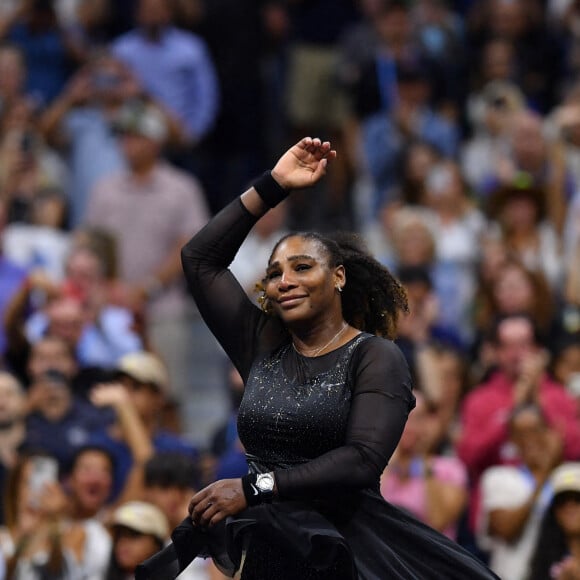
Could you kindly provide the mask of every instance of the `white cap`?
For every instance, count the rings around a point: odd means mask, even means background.
[[[167,392],[169,388],[169,377],[165,366],[161,360],[155,355],[149,352],[143,351],[130,353],[120,358],[116,367],[117,372],[127,375],[139,383],[152,384],[157,387],[163,392]]]
[[[132,501],[124,504],[115,510],[112,516],[111,523],[112,526],[121,526],[140,533],[153,536],[163,543],[166,542],[169,536],[169,525],[166,517],[162,511],[153,504],[141,501]]]

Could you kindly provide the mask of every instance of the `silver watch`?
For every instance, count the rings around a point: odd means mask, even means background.
[[[268,473],[263,473],[257,474],[255,485],[259,492],[261,500],[266,502],[271,500],[273,497],[275,481],[272,471]]]

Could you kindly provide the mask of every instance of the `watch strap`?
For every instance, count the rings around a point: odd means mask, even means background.
[[[250,473],[241,477],[243,491],[247,504],[249,507],[261,504],[262,503],[270,503],[273,498],[273,489],[268,491],[263,490],[256,486],[259,474],[254,473]],[[273,478],[273,473],[268,474]]]

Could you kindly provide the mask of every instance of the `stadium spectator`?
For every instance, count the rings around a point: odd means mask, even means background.
[[[434,452],[436,445],[435,437],[438,432],[437,417],[429,407],[429,403],[420,393],[416,393],[417,405],[406,424],[403,434],[395,452],[381,478],[381,494],[390,502],[408,510],[420,519],[453,539],[457,538],[457,524],[467,504],[468,494],[467,472],[460,460],[455,457],[443,457]]]
[[[552,474],[551,481],[553,488],[553,498],[542,523],[538,539],[534,551],[531,567],[530,580],[539,580],[549,577],[557,580],[576,579],[580,574],[580,558],[578,554],[577,546],[579,533],[578,524],[580,520],[580,465],[576,462],[570,462],[557,467]]]
[[[26,435],[25,415],[26,409],[26,397],[24,389],[16,377],[5,371],[0,371],[0,497],[6,497],[8,474],[18,461],[20,450]],[[0,505],[0,524],[5,522],[4,501]]]
[[[513,448],[509,443],[509,417],[512,410],[522,403],[535,403],[541,408],[549,426],[557,431],[564,440],[564,459],[575,459],[580,457],[580,424],[575,401],[560,384],[556,383],[547,376],[548,354],[541,348],[534,325],[530,318],[520,314],[510,314],[496,321],[491,332],[491,340],[495,350],[497,368],[483,384],[477,386],[464,399],[461,414],[461,431],[457,446],[457,453],[469,469],[473,484],[477,483],[482,472],[488,467],[499,464],[508,464],[514,461]]]
[[[128,162],[128,169],[98,181],[91,193],[87,215],[87,224],[105,229],[115,236],[119,254],[119,279],[128,285],[128,300],[137,316],[144,316],[146,339],[168,366],[174,397],[183,402],[191,384],[191,353],[187,343],[191,340],[195,311],[184,290],[179,251],[192,232],[199,230],[207,222],[208,212],[202,190],[198,182],[183,171],[177,170],[161,159],[160,154],[167,135],[167,126],[163,115],[153,105],[130,105],[123,109],[116,125],[122,136],[122,146]]]
[[[145,89],[173,115],[177,118],[182,128],[182,142],[187,143],[197,143],[201,141],[215,121],[219,103],[219,89],[215,70],[205,42],[200,37],[175,28],[172,24],[173,16],[172,3],[164,0],[139,0],[137,10],[137,27],[117,39],[112,46],[113,54],[131,69]]]
[[[517,580],[527,580],[530,562],[543,516],[551,500],[552,492],[549,480],[551,472],[561,462],[562,438],[553,430],[549,429],[539,407],[534,404],[525,403],[514,409],[509,419],[510,439],[517,451],[518,460],[516,465],[490,467],[483,473],[481,481],[481,512],[478,524],[480,546],[488,550],[490,554],[490,567],[502,578]]]
[[[70,382],[66,377],[56,370],[48,370],[34,381],[28,389],[27,406],[25,447],[44,451],[52,455],[58,460],[60,468],[65,470],[69,467],[77,449],[89,442],[93,434],[102,430],[106,418],[98,409],[73,394]]]
[[[112,546],[108,568],[105,577],[110,580],[120,580],[133,577],[138,564],[144,561],[162,548],[168,540],[170,531],[166,517],[161,510],[152,504],[140,501],[132,501],[123,504],[114,511],[111,522]]]

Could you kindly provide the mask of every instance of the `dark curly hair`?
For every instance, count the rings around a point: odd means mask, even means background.
[[[390,271],[373,257],[360,237],[356,234],[349,232],[338,232],[326,235],[315,232],[298,232],[285,235],[275,245],[270,256],[270,260],[281,243],[292,237],[298,237],[318,243],[327,255],[330,268],[343,265],[347,276],[347,281],[342,293],[342,306],[344,319],[352,326],[364,331],[391,339],[395,338],[400,311],[408,312],[407,294],[402,284],[392,275]],[[268,311],[267,300],[263,293],[261,300],[263,309]],[[258,289],[264,290],[264,279]]]
[[[529,580],[544,580],[551,577],[550,573],[550,569],[554,564],[560,562],[569,553],[569,549],[564,532],[557,522],[554,510],[554,501],[544,515],[541,523],[539,532],[534,551],[531,558],[530,565]]]

